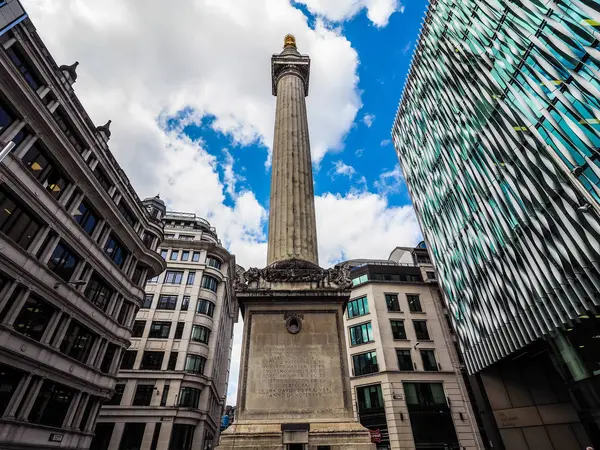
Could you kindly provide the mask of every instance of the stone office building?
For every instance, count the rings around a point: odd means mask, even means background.
[[[165,240],[159,252],[167,262],[166,272],[148,281],[145,300],[134,321],[132,345],[125,354],[121,366],[115,395],[102,409],[92,450],[150,449],[155,450],[208,450],[215,447],[219,436],[221,416],[225,407],[234,325],[238,316],[238,307],[232,283],[236,271],[235,257],[222,247],[215,231],[207,221],[193,214],[169,212],[165,218]]]
[[[25,18],[0,35],[0,142],[13,142],[16,146],[0,165],[0,449],[87,449],[91,443],[95,421],[101,404],[112,396],[120,357],[129,346],[134,317],[143,300],[145,280],[163,271],[166,264],[155,251],[163,239],[162,206],[153,199],[141,202],[108,148],[110,132],[108,126],[95,127],[71,88],[77,77],[75,65],[58,67],[29,19]]]
[[[377,449],[429,450],[472,450],[484,448],[461,369],[461,365],[438,287],[435,273],[426,248],[422,245],[418,248],[396,248],[387,260],[355,260],[347,262],[352,266],[353,291],[344,316],[354,404],[361,424],[372,430],[379,430],[381,440]]]

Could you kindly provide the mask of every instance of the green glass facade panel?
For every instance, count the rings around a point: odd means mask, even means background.
[[[470,372],[478,371],[522,347],[578,320],[578,316],[600,309],[600,25],[600,2],[592,1],[545,2],[534,0],[431,0],[392,131],[392,137],[417,214],[438,272],[438,277],[449,305]]]

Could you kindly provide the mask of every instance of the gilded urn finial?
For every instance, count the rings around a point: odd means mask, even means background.
[[[287,34],[284,39],[284,48],[289,47],[296,49],[296,42],[295,37],[291,34]]]

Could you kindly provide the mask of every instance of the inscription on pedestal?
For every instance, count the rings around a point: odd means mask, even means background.
[[[292,334],[287,331],[283,317],[276,319],[274,315],[255,313],[252,318],[249,353],[251,363],[247,372],[246,410],[297,414],[307,412],[343,410],[343,385],[341,376],[340,357],[335,314],[305,314],[302,333]]]

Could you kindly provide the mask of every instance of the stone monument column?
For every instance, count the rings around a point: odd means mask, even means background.
[[[305,98],[308,94],[310,69],[310,57],[298,53],[293,35],[288,35],[285,39],[284,51],[277,55],[273,55],[271,62],[272,72],[272,93],[277,96],[274,140],[273,147],[268,248],[268,265],[280,261],[292,259],[303,260],[318,265],[317,240],[312,170],[308,124]]]
[[[283,52],[272,57],[272,89],[277,98],[277,107],[272,171],[268,255],[268,265],[265,269],[237,267],[236,295],[244,321],[244,329],[235,422],[220,436],[219,450],[373,450],[369,431],[358,423],[353,412],[343,320],[352,284],[346,266],[324,269],[318,266],[317,245],[311,160],[305,98],[308,92],[310,58],[297,52],[294,36],[287,35]]]

